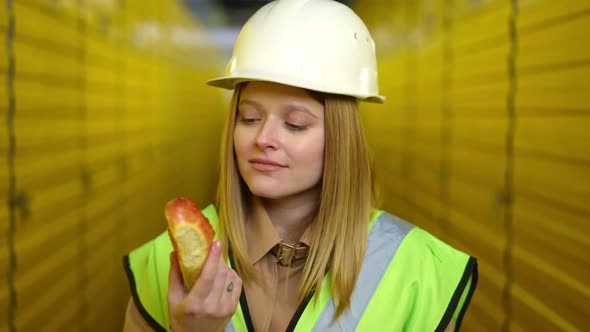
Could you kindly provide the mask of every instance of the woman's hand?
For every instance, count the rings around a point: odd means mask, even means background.
[[[196,331],[223,331],[225,327],[235,312],[242,289],[242,281],[234,270],[229,268],[223,258],[221,251],[221,245],[220,241],[215,241],[211,246],[207,260],[196,283],[188,293],[185,289],[182,276],[180,270],[176,253],[171,253],[171,264],[169,278],[168,300],[171,329],[175,332]]]

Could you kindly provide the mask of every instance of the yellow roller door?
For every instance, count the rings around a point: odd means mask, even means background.
[[[396,196],[390,195],[386,208],[443,237],[448,242],[478,257],[482,273],[479,290],[463,326],[468,330],[498,330],[506,317],[503,307],[503,293],[506,283],[504,260],[507,244],[504,223],[504,212],[507,207],[505,181],[507,163],[505,154],[506,134],[509,122],[506,116],[507,95],[510,87],[506,60],[511,48],[507,23],[511,13],[510,4],[498,1],[476,3],[464,1],[450,3],[433,1],[405,2],[393,4],[387,10],[397,13],[398,22],[388,22],[392,26],[405,22],[406,39],[401,38],[402,49],[388,54],[381,54],[379,60],[383,94],[396,96],[395,100],[389,100],[385,111],[372,115],[370,111],[379,107],[365,107],[364,113],[380,172],[392,165],[398,165],[396,175],[380,179],[387,192],[398,191]],[[384,6],[366,4],[375,11],[366,14],[370,17],[383,17]],[[389,70],[388,63],[399,63],[401,75]],[[373,22],[376,29],[383,28],[382,22]],[[394,144],[398,145],[399,153],[392,153]],[[390,143],[387,137],[400,137]],[[397,30],[392,28],[390,35],[396,36]]]
[[[11,270],[11,263],[10,254],[12,241],[10,214],[9,210],[10,180],[10,175],[13,171],[11,157],[9,157],[9,151],[11,131],[3,129],[13,124],[12,120],[9,116],[9,96],[11,95],[12,83],[8,80],[9,60],[11,50],[7,46],[0,48],[0,82],[2,82],[0,89],[0,118],[5,119],[3,126],[7,126],[0,130],[0,200],[2,203],[0,205],[0,272],[3,272],[0,276],[0,311],[4,317],[8,318],[9,312],[9,306],[11,306],[9,274]],[[0,45],[8,46],[8,11],[3,8],[0,12]],[[8,330],[9,326],[9,319],[0,319],[0,331]]]
[[[16,191],[25,197],[23,212],[16,215],[15,250],[17,258],[15,286],[16,294],[15,325],[18,330],[36,330],[43,326],[46,331],[59,331],[75,325],[80,301],[76,289],[71,285],[81,286],[80,272],[72,262],[79,258],[81,243],[77,235],[81,218],[81,185],[79,171],[82,156],[79,141],[81,130],[78,107],[80,91],[77,84],[80,80],[81,66],[78,58],[80,37],[75,19],[34,2],[14,2],[15,23],[14,50],[16,59],[14,89],[16,104],[14,122],[16,137],[15,161]],[[65,310],[52,310],[67,302]]]
[[[535,1],[523,4],[519,17],[518,31],[519,51],[517,65],[518,85],[515,147],[514,208],[514,244],[513,254],[514,284],[512,297],[515,319],[512,325],[515,330],[521,330],[528,326],[535,326],[558,330],[582,330],[590,325],[590,287],[588,280],[590,261],[584,253],[590,251],[590,241],[586,235],[590,230],[588,223],[590,212],[587,203],[590,199],[590,133],[590,112],[587,101],[590,90],[590,45],[581,41],[587,39],[587,28],[590,23],[590,4],[584,1],[557,2],[547,1]]]
[[[378,49],[382,94],[396,97],[383,107],[363,105],[363,114],[377,163],[381,183],[386,194],[384,207],[422,226],[440,233],[444,240],[480,258],[480,280],[477,292],[463,326],[467,330],[583,330],[589,326],[590,288],[588,277],[590,262],[586,257],[590,244],[586,236],[590,214],[587,203],[590,198],[590,161],[588,97],[590,91],[587,28],[590,23],[590,4],[586,1],[442,1],[397,2],[367,1],[357,9],[373,33]],[[438,168],[440,180],[436,197]],[[440,215],[435,214],[440,199]]]
[[[14,249],[16,254],[15,279],[9,282],[9,241],[0,241],[0,312],[19,330],[61,331],[65,330],[96,331],[120,329],[129,292],[121,264],[122,255],[162,231],[165,225],[162,211],[165,201],[177,195],[187,195],[203,205],[214,200],[219,136],[224,115],[219,109],[222,94],[194,84],[205,80],[221,70],[221,63],[209,60],[204,68],[193,55],[221,58],[210,45],[199,45],[199,52],[173,44],[169,33],[163,33],[157,38],[142,39],[146,26],[165,32],[182,26],[190,32],[201,33],[184,6],[176,2],[155,0],[118,2],[12,1],[16,24],[14,39],[8,44],[5,12],[0,10],[0,77],[5,83],[8,64],[5,56],[7,44],[14,46],[16,78],[10,88],[16,96],[15,116],[11,119],[16,137],[14,160],[7,155],[8,132],[0,130],[0,198],[7,202],[9,193],[8,176],[13,171],[16,179],[15,194],[19,199],[14,209],[15,222]],[[8,108],[8,94],[0,94],[0,113],[6,119]],[[8,240],[9,223],[0,223],[0,235]],[[0,206],[0,219],[9,219],[8,205]],[[16,289],[16,305],[10,304],[9,287]],[[0,330],[9,326],[1,319]]]
[[[414,222],[436,235],[440,236],[445,230],[445,225],[441,221],[443,217],[442,204],[442,191],[444,168],[443,144],[446,142],[444,137],[445,103],[446,96],[443,87],[445,74],[447,70],[445,63],[445,44],[440,38],[445,23],[444,12],[445,5],[443,1],[432,1],[417,4],[415,12],[417,16],[417,29],[415,33],[419,35],[421,40],[416,46],[414,68],[407,69],[415,73],[414,85],[408,88],[408,93],[412,99],[413,106],[408,111],[408,118],[414,122],[413,136],[414,144],[407,147],[413,150],[414,168],[412,183],[414,198],[417,210],[413,217]]]
[[[447,192],[448,226],[446,241],[479,258],[480,265],[480,276],[477,295],[464,322],[464,328],[468,330],[499,330],[505,317],[502,292],[507,282],[504,273],[504,261],[507,239],[503,221],[506,197],[505,176],[507,161],[505,154],[506,134],[509,121],[506,117],[506,106],[509,84],[507,59],[511,48],[507,24],[500,24],[496,22],[508,22],[511,9],[508,3],[496,1],[476,5],[465,2],[457,3],[453,13],[449,56],[452,68],[448,84],[450,104],[449,109],[448,185]]]

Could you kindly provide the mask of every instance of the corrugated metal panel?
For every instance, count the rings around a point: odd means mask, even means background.
[[[406,20],[410,25],[406,29],[420,38],[404,45],[410,50],[405,53],[392,54],[390,58],[379,57],[383,94],[389,95],[386,110],[363,105],[369,136],[375,151],[378,170],[390,176],[380,178],[385,189],[385,208],[439,235],[458,248],[471,253],[480,259],[481,276],[477,295],[463,326],[466,330],[499,330],[505,316],[502,293],[506,281],[503,264],[506,242],[503,221],[504,176],[506,161],[503,155],[508,121],[505,117],[506,97],[509,89],[506,60],[510,48],[507,24],[488,25],[500,17],[504,23],[508,21],[510,7],[499,2],[465,8],[478,17],[462,15],[457,8],[446,40],[432,40],[443,35],[441,31],[428,31],[425,26],[428,15],[421,16],[422,11],[430,7],[438,18],[429,23],[440,29],[447,8],[431,1],[401,5],[406,15],[419,15]],[[388,63],[399,63],[399,69],[395,71],[389,69]],[[412,28],[411,21],[422,25]],[[383,11],[383,7],[375,6],[376,10]],[[396,6],[391,11],[400,12]]]
[[[107,164],[116,162],[122,155],[124,146],[120,142],[124,140],[122,122],[124,112],[122,108],[123,100],[121,95],[105,93],[104,95],[88,90],[85,96],[87,104],[86,107],[87,112],[86,119],[86,141],[87,147],[86,161],[89,168],[97,167],[100,168]]]
[[[405,6],[406,23],[405,30],[408,35],[405,41],[409,50],[405,57],[404,70],[412,75],[406,75],[402,88],[405,96],[405,104],[400,110],[402,117],[402,129],[403,146],[400,156],[402,160],[401,195],[404,206],[400,211],[404,211],[403,218],[408,220],[421,219],[427,219],[424,215],[425,212],[416,198],[420,193],[416,185],[416,134],[417,84],[417,78],[415,73],[420,64],[417,56],[419,44],[423,39],[420,25],[421,20],[419,3],[407,2]]]
[[[375,105],[365,105],[361,111],[368,141],[371,143],[375,161],[381,167],[376,170],[380,197],[383,206],[406,220],[410,212],[407,206],[407,201],[403,199],[408,185],[405,175],[411,162],[406,155],[407,134],[408,126],[405,120],[406,116],[405,109],[409,102],[406,92],[408,81],[407,63],[411,57],[407,49],[408,37],[407,33],[410,7],[405,1],[390,3],[391,10],[379,10],[384,4],[374,0],[361,7],[355,9],[358,13],[371,18],[365,20],[371,31],[376,43],[381,46],[377,49],[380,54],[387,55],[395,54],[397,56],[382,56],[378,58],[380,90],[387,98],[387,108],[380,107]]]
[[[7,50],[8,21],[6,13],[6,10],[2,10],[0,14],[0,73],[3,78],[2,82],[4,83],[6,82],[5,75],[7,74],[8,66],[8,48]],[[5,105],[7,104],[8,100],[4,96],[0,102],[0,107],[5,110]],[[5,85],[2,89],[6,89]],[[6,96],[6,94],[3,95]]]
[[[450,168],[448,185],[449,205],[448,237],[446,241],[458,248],[462,249],[477,257],[481,263],[479,286],[477,298],[472,304],[474,311],[480,311],[481,315],[477,317],[472,316],[466,317],[465,326],[469,326],[470,322],[480,318],[487,324],[489,330],[499,330],[503,318],[502,305],[502,291],[505,281],[503,266],[503,259],[506,242],[506,235],[503,226],[503,205],[502,198],[504,187],[505,158],[499,153],[495,153],[485,146],[462,144],[453,140],[453,145],[450,152]],[[505,129],[503,123],[496,120],[498,133]],[[453,125],[454,132],[457,125]]]
[[[422,42],[416,46],[415,57],[415,69],[407,68],[415,73],[414,85],[408,88],[408,92],[414,97],[412,101],[413,107],[408,111],[412,116],[415,126],[413,134],[413,147],[407,147],[413,149],[414,169],[412,184],[414,190],[416,209],[413,220],[427,230],[440,236],[445,230],[442,221],[443,215],[441,202],[443,175],[443,129],[443,91],[442,87],[445,70],[445,49],[442,41],[439,37],[445,22],[445,6],[444,1],[426,1],[417,5],[416,14],[418,18],[418,33]]]
[[[470,50],[480,51],[491,49],[498,44],[503,44],[507,42],[508,17],[511,15],[511,3],[504,1],[493,0],[487,1],[479,1],[461,0],[453,2],[451,6],[453,19],[451,40],[453,49],[457,54]],[[454,71],[460,68],[454,67]]]
[[[587,53],[578,51],[587,50],[587,44],[576,42],[584,39],[590,11],[590,3],[582,0],[577,0],[566,2],[554,2],[537,0],[524,2],[520,12],[517,26],[519,35],[519,43],[526,47],[519,56],[519,64],[535,64],[546,65],[553,62],[574,62],[578,60],[587,60]],[[564,51],[556,56],[557,48]],[[539,53],[540,49],[544,52]]]
[[[590,240],[581,235],[590,231],[587,221],[590,217],[587,203],[590,198],[590,148],[589,142],[590,114],[587,101],[590,90],[590,45],[579,41],[585,40],[590,19],[590,6],[587,2],[575,1],[560,4],[547,1],[526,3],[522,8],[518,28],[519,43],[517,117],[518,129],[515,141],[515,223],[514,274],[515,290],[513,294],[514,314],[523,318],[513,323],[516,329],[534,325],[563,330],[578,330],[590,326],[590,288],[588,281],[590,261],[583,253],[590,251]]]
[[[398,98],[388,105],[386,112],[374,106],[363,112],[380,172],[393,168],[392,176],[381,179],[388,195],[386,207],[420,225],[436,223],[436,195],[423,195],[436,189],[435,169],[441,168],[440,195],[443,206],[441,224],[431,226],[436,230],[443,230],[443,240],[480,258],[480,278],[478,290],[463,326],[467,330],[582,330],[590,326],[590,288],[587,277],[590,270],[588,230],[590,187],[590,161],[588,96],[590,92],[590,45],[584,42],[590,22],[590,3],[581,0],[564,2],[534,0],[511,3],[502,1],[447,1],[445,6],[428,1],[387,4],[379,1],[365,2],[359,11],[390,51],[379,55],[383,94],[397,94]],[[424,12],[438,9],[453,18],[430,34],[424,34]],[[386,65],[399,62],[404,83]],[[411,37],[407,40],[398,37],[399,31],[407,31]],[[398,23],[380,21],[389,16],[398,18]],[[429,222],[414,212],[424,209]],[[439,132],[442,140],[438,151],[435,138]],[[398,48],[387,46],[392,40],[397,42]],[[388,137],[397,137],[396,143],[388,142]],[[442,55],[437,55],[439,44]],[[436,102],[440,98],[440,111]]]
[[[195,79],[201,81],[219,71],[222,64],[209,61],[206,69],[186,61],[186,50],[178,51],[169,40],[159,40],[160,44],[139,45],[137,37],[143,24],[157,22],[163,31],[168,29],[167,24],[181,24],[194,29],[194,23],[183,7],[175,2],[164,1],[92,2],[79,7],[77,2],[17,1],[13,3],[17,26],[14,42],[17,79],[14,83],[17,105],[14,121],[17,142],[14,166],[17,178],[17,192],[25,203],[17,210],[16,249],[17,259],[15,323],[18,330],[64,330],[97,331],[120,329],[129,292],[121,266],[121,255],[165,229],[163,210],[165,202],[175,196],[184,195],[194,198],[203,205],[214,199],[216,163],[203,163],[217,158],[217,145],[210,143],[219,138],[223,115],[218,109],[222,94],[194,86]],[[7,249],[4,241],[0,241],[0,311],[3,317],[8,314]],[[6,179],[8,175],[6,149],[7,137],[0,137],[0,197],[7,197]],[[6,46],[5,15],[3,11],[0,18],[1,52]],[[0,63],[0,78],[5,82],[6,62],[4,57]],[[0,218],[7,218],[7,206],[0,206]],[[1,99],[0,110],[5,117],[7,100]],[[6,223],[0,223],[0,235],[6,237]]]
[[[47,216],[32,209],[30,224],[36,223],[37,225],[34,229],[24,226],[17,232],[17,253],[18,261],[16,285],[18,307],[16,315],[16,325],[19,330],[38,330],[44,325],[58,324],[72,313],[54,309],[60,306],[62,302],[70,301],[79,304],[78,288],[82,286],[79,270],[71,263],[78,261],[80,242],[71,236],[77,233],[80,211],[79,210],[66,210],[66,214],[59,217]]]
[[[449,88],[450,107],[449,174],[448,189],[449,213],[447,242],[478,257],[480,264],[480,277],[478,293],[472,304],[472,313],[465,318],[464,329],[476,331],[477,321],[488,331],[500,330],[505,317],[502,294],[506,281],[504,273],[504,254],[507,243],[504,225],[504,208],[506,159],[504,155],[508,120],[505,116],[506,102],[509,89],[507,60],[510,48],[508,21],[511,8],[507,2],[491,1],[477,5],[459,2],[454,12],[450,45],[452,54]]]
[[[8,13],[6,4],[3,4],[3,9],[4,10],[0,11],[0,28],[1,26],[3,30],[2,31],[3,39],[6,35],[6,33],[4,29],[8,26],[8,17],[9,13]]]
[[[70,264],[77,258],[79,245],[76,235],[80,218],[80,199],[81,187],[77,171],[81,160],[81,150],[77,142],[80,135],[80,121],[75,107],[77,98],[76,81],[81,68],[76,58],[77,52],[75,45],[77,38],[76,23],[33,3],[13,3],[15,18],[14,52],[16,57],[14,86],[16,105],[14,124],[16,139],[15,169],[17,192],[25,198],[24,208],[17,214],[15,239],[17,260],[15,285],[16,293],[16,328],[24,330],[37,330],[42,327],[61,326],[65,320],[71,321],[72,312],[51,310],[67,299],[79,306],[79,300],[71,285],[80,286],[78,271]],[[57,93],[52,92],[51,86],[56,86]],[[64,103],[59,97],[69,101]]]
[[[0,314],[3,317],[0,321],[0,330],[8,329],[8,312],[10,304],[9,288],[9,284],[7,276],[7,272],[10,267],[9,263],[8,232],[9,225],[8,220],[8,204],[4,203],[0,207],[0,220],[4,221],[0,224],[0,235],[2,239],[0,243],[0,269],[3,273],[0,277]],[[6,191],[2,186],[0,188],[2,195],[0,195],[1,202],[7,202]],[[7,173],[6,167],[0,167],[0,171]],[[0,177],[0,181],[6,179],[6,176]],[[6,150],[0,150],[1,152]]]
[[[0,331],[8,331],[9,325],[10,288],[8,278],[8,272],[10,268],[9,251],[9,233],[10,229],[9,216],[9,160],[8,152],[9,140],[9,131],[2,128],[0,131],[0,240],[0,316]],[[4,3],[2,3],[3,8],[0,12],[0,116],[3,120],[3,126],[9,123],[8,112],[9,99],[8,82],[8,51],[7,47],[8,25],[8,12]]]
[[[8,290],[5,283],[1,288],[0,286],[0,302],[0,308],[4,317],[8,317],[8,310],[9,302],[10,302],[8,294]],[[4,332],[5,331],[9,331],[9,321],[7,318],[3,318],[3,319],[0,323],[0,331]]]
[[[122,213],[125,208],[125,187],[119,184],[124,183],[122,168],[114,161],[109,160],[105,163],[92,165],[91,174],[92,179],[88,196],[88,202],[86,206],[86,227],[89,231],[85,237],[85,244],[88,249],[84,265],[85,275],[87,279],[91,280],[84,289],[84,299],[90,303],[96,298],[100,298],[103,305],[95,310],[89,310],[88,314],[84,319],[86,329],[94,329],[100,322],[95,320],[95,313],[100,312],[104,315],[104,311],[108,306],[115,307],[121,307],[121,297],[113,298],[115,294],[126,294],[124,281],[113,261],[120,256],[123,251],[125,224],[130,221],[125,219],[126,214]],[[117,329],[115,320],[105,322],[109,329]]]
[[[15,19],[15,35],[24,38],[34,40],[48,48],[54,49],[58,48],[66,52],[74,53],[79,47],[79,32],[77,29],[77,20],[69,14],[66,14],[55,6],[57,2],[37,1],[13,1],[12,4],[15,18],[26,18],[25,20],[21,19]]]
[[[0,224],[0,235],[2,239],[0,243],[0,269],[3,273],[0,276],[0,313],[3,318],[0,323],[0,329],[5,327],[7,323],[6,319],[4,317],[8,317],[8,306],[10,305],[9,290],[9,283],[7,273],[10,267],[8,239],[9,224],[8,220],[8,207],[6,193],[0,196],[3,202],[0,208],[0,220],[4,221]],[[7,175],[6,167],[0,167],[0,171],[5,171]],[[6,179],[6,175],[0,178],[0,181]],[[3,193],[8,192],[0,187]]]
[[[100,273],[88,288],[87,293],[90,298],[100,298],[102,305],[99,306],[88,312],[88,314],[85,318],[88,330],[93,330],[98,331],[102,329],[112,331],[117,331],[121,329],[122,324],[122,320],[118,319],[113,319],[105,320],[105,317],[112,317],[113,307],[119,308],[126,305],[126,303],[121,303],[121,299],[129,300],[121,296],[120,289],[117,287],[113,287],[112,281],[117,279],[117,283],[125,283],[125,280],[121,279],[121,274],[116,269],[110,269]],[[100,329],[96,328],[100,325]]]
[[[586,254],[590,245],[587,235],[588,227],[587,223],[588,217],[552,204],[541,197],[527,196],[518,189],[514,209],[516,221],[515,226],[514,270],[515,278],[514,306],[515,316],[523,318],[515,322],[515,326],[548,326],[561,330],[578,330],[588,326],[588,317],[587,306],[590,293],[587,280],[589,262]]]
[[[405,138],[405,131],[407,124],[401,121],[404,117],[403,107],[408,103],[407,98],[404,92],[406,82],[405,63],[408,56],[401,56],[398,60],[381,65],[391,78],[389,89],[383,91],[387,95],[388,101],[391,105],[391,110],[389,111],[375,107],[366,111],[366,116],[369,124],[366,130],[369,141],[378,141],[379,151],[376,150],[376,161],[383,165],[383,174],[380,176],[384,179],[402,178],[400,176],[404,171],[404,156],[406,136]],[[394,203],[398,204],[405,204],[397,199],[393,199],[394,196],[401,196],[404,191],[404,184],[400,181],[384,181],[383,184],[387,183],[389,187],[383,189],[383,199],[385,206]],[[393,160],[390,158],[379,158],[390,154],[400,157]]]

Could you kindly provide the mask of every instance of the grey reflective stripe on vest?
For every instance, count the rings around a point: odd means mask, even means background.
[[[372,228],[368,237],[368,242],[364,260],[356,285],[351,297],[351,304],[350,311],[345,311],[340,318],[336,322],[332,323],[336,306],[331,298],[327,304],[312,331],[353,331],[360,321],[365,309],[369,303],[375,291],[402,241],[408,233],[415,226],[385,212],[383,212],[378,218]]]
[[[226,326],[224,330],[224,332],[235,332],[235,330],[232,320],[230,320],[228,324]]]

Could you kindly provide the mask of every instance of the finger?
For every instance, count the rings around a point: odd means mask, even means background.
[[[178,258],[176,252],[171,252],[170,257],[169,285],[168,286],[168,297],[169,307],[174,308],[186,295],[183,279],[178,262]]]
[[[232,270],[228,270],[226,274],[226,278],[224,278],[222,282],[223,282],[222,287],[220,291],[219,298],[219,308],[223,316],[230,315],[231,311],[229,304],[230,304],[232,298],[232,294],[235,290],[234,278],[233,275]]]
[[[229,283],[228,279],[230,270],[224,261],[223,256],[224,255],[220,255],[218,265],[216,276],[207,299],[212,305],[217,306],[224,295],[225,290],[227,283]]]
[[[196,282],[195,285],[188,295],[189,297],[198,299],[202,300],[206,298],[210,292],[214,281],[218,266],[219,262],[219,258],[221,255],[221,245],[220,241],[215,241],[211,246],[207,259],[199,277]]]
[[[231,281],[233,287],[229,292],[227,288],[225,289],[226,293],[222,300],[221,305],[225,308],[226,312],[233,314],[236,311],[238,302],[242,291],[242,281],[241,279],[234,270],[230,270],[228,274],[228,281],[226,285],[227,287]]]

